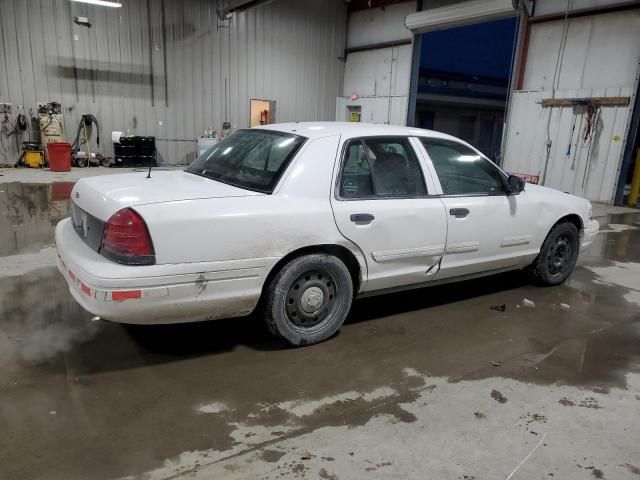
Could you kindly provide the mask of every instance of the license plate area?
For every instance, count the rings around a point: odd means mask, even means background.
[[[75,231],[79,236],[93,251],[100,251],[101,241],[105,223],[80,208],[72,200],[71,205],[71,218]]]

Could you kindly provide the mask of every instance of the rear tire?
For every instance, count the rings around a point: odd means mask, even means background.
[[[528,269],[532,279],[536,284],[551,286],[563,283],[573,271],[577,260],[579,250],[580,240],[578,229],[572,223],[566,222],[555,225],[548,234],[541,248],[540,253]]]
[[[265,323],[270,332],[295,346],[309,345],[323,341],[334,335],[342,325],[350,309],[353,297],[353,282],[348,269],[339,258],[326,254],[310,254],[293,259],[282,268],[267,286],[265,308]]]

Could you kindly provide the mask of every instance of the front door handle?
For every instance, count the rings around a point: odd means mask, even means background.
[[[359,223],[369,223],[375,219],[374,215],[366,213],[359,213],[357,214],[351,214],[350,219],[352,222]]]
[[[454,216],[457,218],[462,218],[466,217],[469,213],[469,210],[465,208],[454,208],[450,209],[450,215]]]

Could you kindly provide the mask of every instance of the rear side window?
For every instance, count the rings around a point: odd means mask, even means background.
[[[407,138],[387,137],[372,137],[351,141],[347,146],[340,179],[339,194],[344,199],[391,197],[410,197],[427,195],[425,183],[419,163],[411,147]]]
[[[449,195],[482,194],[500,194],[505,192],[503,175],[492,163],[465,145],[452,141],[442,139],[420,138],[431,160],[438,175],[444,194]]]
[[[364,145],[361,141],[349,143],[346,152],[346,158],[344,163],[340,188],[340,196],[346,198],[360,198],[373,196],[374,192],[371,171],[367,154],[366,156]]]
[[[240,130],[218,143],[205,152],[192,163],[186,171],[192,173],[243,188],[268,193],[272,192],[291,159],[305,141],[305,137],[286,133],[259,129]]]

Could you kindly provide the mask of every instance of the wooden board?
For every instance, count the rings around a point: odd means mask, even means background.
[[[543,99],[541,102],[543,107],[565,107],[577,105],[586,105],[609,106],[626,106],[630,104],[630,97],[590,97],[586,98],[557,98]]]

